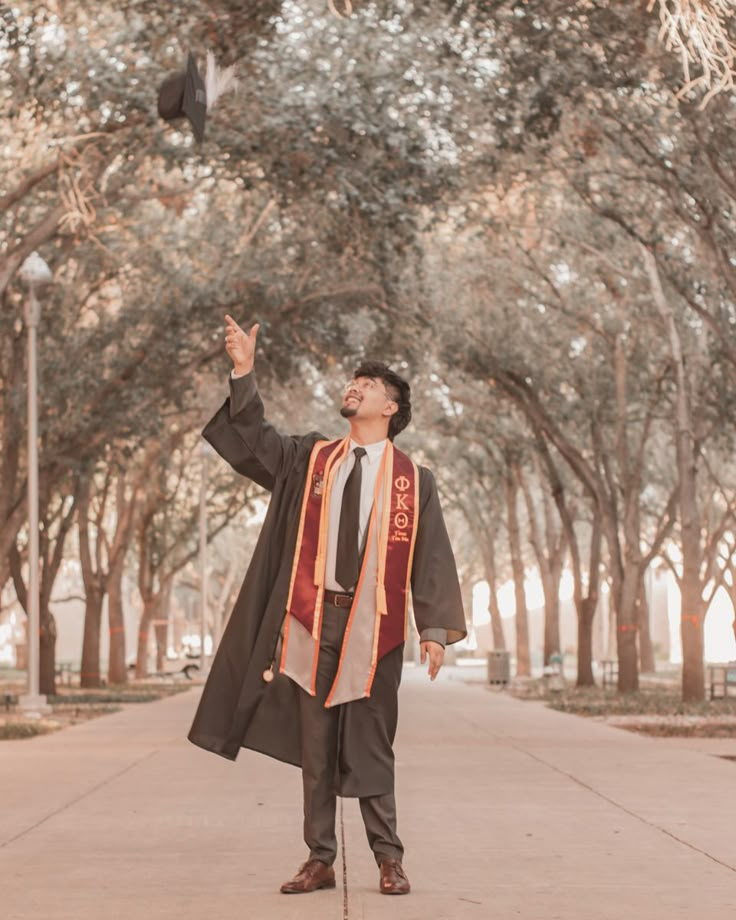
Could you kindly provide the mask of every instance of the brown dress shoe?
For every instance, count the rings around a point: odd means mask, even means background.
[[[295,877],[282,885],[280,891],[285,894],[308,893],[320,889],[336,888],[334,869],[317,859],[309,859],[300,869]]]
[[[380,865],[380,892],[383,894],[408,894],[411,890],[409,881],[403,869],[401,862],[396,859],[384,859]]]

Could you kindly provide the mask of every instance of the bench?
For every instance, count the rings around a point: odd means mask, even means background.
[[[707,667],[708,675],[709,697],[711,700],[718,699],[727,699],[731,694],[731,690],[736,696],[736,662],[709,664]]]
[[[55,675],[61,684],[68,686],[71,686],[73,677],[79,675],[80,670],[79,666],[75,666],[72,661],[60,661],[56,663],[55,670]]]
[[[604,690],[609,686],[616,687],[618,683],[618,663],[617,659],[605,659],[600,661],[602,672],[602,686]]]

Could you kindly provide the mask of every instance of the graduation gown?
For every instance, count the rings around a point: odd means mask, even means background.
[[[271,499],[259,538],[237,599],[217,649],[187,738],[194,744],[234,761],[242,746],[301,767],[301,746],[298,694],[305,692],[275,667],[275,679],[269,683],[262,678],[274,659],[285,611],[310,452],[317,440],[330,440],[316,431],[300,436],[285,436],[267,422],[253,373],[230,380],[230,396],[203,429],[202,435],[235,470],[271,492]],[[393,745],[398,715],[397,697],[403,658],[403,644],[379,660],[371,696],[340,705],[337,793],[357,797],[385,794],[393,790]],[[447,645],[466,637],[466,626],[457,571],[432,472],[419,465],[419,517],[411,576],[412,603],[417,630],[441,628],[447,630]]]

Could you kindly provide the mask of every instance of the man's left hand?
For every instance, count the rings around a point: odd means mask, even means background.
[[[422,665],[429,659],[428,673],[432,681],[436,678],[443,664],[445,651],[444,647],[439,643],[431,641],[421,641],[420,646],[421,654],[420,661]]]

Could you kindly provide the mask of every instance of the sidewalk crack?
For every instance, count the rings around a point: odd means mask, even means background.
[[[490,734],[501,743],[527,756],[577,784],[622,812],[699,854],[733,873],[736,873],[736,867],[722,860],[663,827],[645,818],[566,771],[545,760],[541,757],[514,743],[512,736],[491,732]],[[467,723],[479,730],[487,733],[487,729],[470,719],[465,719]]]
[[[47,821],[123,775],[154,754],[158,753],[158,749],[148,752],[144,755],[117,772],[107,777],[92,787],[86,790],[49,813],[4,842],[0,843],[1,850],[37,828]]]
[[[573,775],[525,749],[511,743],[510,746],[561,775],[566,777],[575,783],[618,809],[649,827],[656,830],[732,872],[736,874],[736,867],[724,861],[682,838],[658,824],[651,821],[631,810]]]
[[[343,798],[340,796],[340,825],[341,847],[342,868],[343,880],[343,920],[348,920],[349,915],[348,910],[348,885],[347,870],[346,847],[346,840],[344,818]]]

